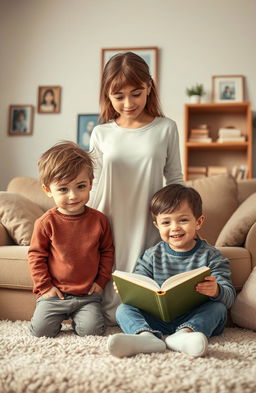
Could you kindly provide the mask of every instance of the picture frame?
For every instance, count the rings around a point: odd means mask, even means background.
[[[159,51],[158,47],[153,46],[151,47],[128,47],[106,48],[102,48],[101,53],[101,70],[103,71],[104,67],[111,57],[118,53],[127,52],[133,52],[138,55],[142,57],[146,62],[148,64],[151,76],[152,77],[154,81],[156,86],[158,85],[158,81],[159,77],[158,73],[159,67],[158,63],[159,61]]]
[[[54,86],[48,85],[50,86],[39,86],[38,89],[38,113],[45,114],[55,114],[60,113],[61,97],[61,87],[59,86]]]
[[[8,135],[14,136],[23,135],[32,135],[33,131],[33,127],[34,109],[33,105],[10,105],[9,108],[9,116],[8,131]]]
[[[212,76],[212,102],[240,102],[244,101],[244,75],[218,75],[216,76]]]
[[[87,151],[89,151],[90,139],[91,134],[94,128],[98,123],[99,119],[99,114],[80,114],[78,115],[77,136],[77,144],[82,148]]]

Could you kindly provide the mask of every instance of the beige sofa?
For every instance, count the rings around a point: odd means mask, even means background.
[[[36,179],[25,177],[16,177],[10,182],[6,191],[0,192],[0,319],[21,320],[30,320],[34,309],[35,300],[32,290],[32,283],[29,272],[27,261],[28,246],[33,227],[34,220],[45,211],[53,206],[53,201],[45,195]],[[196,188],[202,196],[206,220],[200,234],[210,243],[218,246],[223,254],[230,259],[233,283],[236,289],[240,290],[245,282],[256,263],[256,244],[255,240],[256,232],[256,179],[236,182],[231,176],[221,175],[187,182],[187,184]]]

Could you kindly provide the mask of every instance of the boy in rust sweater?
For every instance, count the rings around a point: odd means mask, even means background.
[[[87,206],[93,179],[93,163],[90,155],[73,142],[62,142],[55,145],[43,154],[38,162],[41,183],[44,190],[49,197],[54,199],[56,206],[48,211],[36,221],[28,254],[29,264],[34,285],[33,290],[37,297],[36,308],[31,323],[30,330],[33,335],[39,337],[43,336],[54,337],[60,332],[62,320],[72,318],[72,325],[76,333],[81,336],[102,334],[105,328],[101,304],[103,290],[110,278],[114,259],[114,250],[110,225],[105,215],[98,211]]]

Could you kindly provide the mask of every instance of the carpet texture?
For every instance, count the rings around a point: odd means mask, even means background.
[[[206,357],[192,359],[185,355],[167,350],[165,353],[146,355],[141,354],[131,358],[119,359],[109,355],[106,346],[107,337],[91,336],[83,338],[76,336],[67,325],[57,338],[52,339],[31,337],[28,331],[29,322],[20,322],[0,321],[0,393],[7,393],[143,393],[256,393],[256,332],[235,328],[227,328],[223,335],[210,339],[209,350]],[[118,332],[118,328],[109,328],[106,335]]]

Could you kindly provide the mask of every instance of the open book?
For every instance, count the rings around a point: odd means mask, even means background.
[[[163,283],[161,287],[152,279],[143,275],[115,270],[112,275],[117,287],[120,296],[123,303],[128,304],[143,310],[166,322],[170,322],[177,317],[207,301],[208,297],[195,291],[195,287],[198,283],[203,281],[205,276],[210,275],[210,269],[205,266],[200,268],[178,274],[169,278]]]

